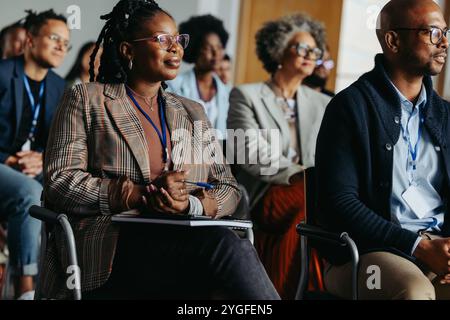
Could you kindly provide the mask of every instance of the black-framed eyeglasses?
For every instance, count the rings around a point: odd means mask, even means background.
[[[441,42],[444,36],[448,39],[448,36],[450,31],[448,28],[442,29],[438,27],[432,26],[434,27],[426,28],[396,28],[391,30],[394,31],[426,31],[428,32],[430,36],[430,40],[431,44],[435,45],[439,45]]]
[[[166,50],[172,47],[174,43],[178,43],[183,49],[186,49],[189,43],[190,36],[187,34],[182,34],[174,36],[173,35],[165,34],[161,34],[156,36],[145,38],[143,38],[132,40],[132,42],[149,41],[154,41],[158,42],[161,48],[161,49]]]
[[[292,46],[292,47],[296,49],[297,55],[298,55],[304,58],[308,57],[312,60],[316,61],[322,59],[324,53],[322,49],[315,47],[317,48],[312,48],[308,45],[305,43],[298,43]]]

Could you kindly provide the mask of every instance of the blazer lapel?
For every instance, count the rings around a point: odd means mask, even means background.
[[[16,136],[17,136],[19,129],[19,124],[21,120],[23,109],[23,102],[24,86],[22,77],[16,77],[14,80],[15,105],[16,126],[15,135]]]
[[[171,161],[173,162],[174,166],[173,170],[183,169],[183,163],[191,163],[185,160],[191,155],[189,151],[193,147],[189,144],[192,142],[191,136],[186,136],[186,133],[191,133],[191,125],[184,109],[179,102],[179,101],[162,91],[162,95],[165,102],[165,112],[167,125],[169,129],[170,135],[172,152],[171,153]]]
[[[124,85],[115,85],[107,84],[105,87],[105,96],[112,98],[106,100],[105,103],[106,108],[112,120],[116,125],[119,131],[128,145],[140,168],[144,181],[150,182],[150,166],[147,143],[145,138],[143,129],[139,119],[132,105],[127,97]]]
[[[305,163],[305,160],[309,158],[308,150],[310,150],[309,145],[312,141],[312,137],[310,135],[312,131],[314,124],[315,115],[317,112],[314,107],[311,97],[308,97],[306,92],[303,86],[300,86],[297,92],[297,108],[298,116],[297,114],[298,128],[298,142],[300,143],[302,158],[302,163]]]
[[[50,128],[52,119],[53,119],[54,110],[55,110],[58,104],[59,97],[58,96],[58,92],[52,88],[53,84],[53,79],[54,81],[53,75],[49,69],[49,72],[46,77],[45,80],[45,110],[44,108],[45,116],[45,128]],[[48,107],[50,106],[54,106],[52,108]]]
[[[275,121],[277,125],[280,130],[283,142],[283,151],[285,151],[289,148],[290,140],[289,126],[288,125],[283,112],[277,104],[276,97],[272,90],[267,84],[263,84],[262,93],[262,100],[268,112],[272,117]]]
[[[16,128],[15,132],[15,136],[17,136],[19,129],[19,124],[21,120],[23,110],[24,82],[23,84],[24,68],[24,63],[23,58],[16,58],[14,75],[15,75],[13,83],[14,83],[15,112],[16,120],[15,126]]]

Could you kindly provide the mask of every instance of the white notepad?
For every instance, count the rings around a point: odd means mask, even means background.
[[[175,215],[167,214],[140,214],[137,210],[133,210],[112,216],[112,221],[122,223],[145,223],[156,224],[175,225],[195,227],[208,226],[223,226],[242,229],[249,229],[253,227],[253,223],[249,220],[235,219],[231,217],[225,217],[220,219],[216,219],[206,216]]]

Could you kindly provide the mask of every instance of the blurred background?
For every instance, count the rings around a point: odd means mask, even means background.
[[[226,50],[232,60],[232,84],[238,84],[265,80],[267,76],[255,54],[254,34],[264,22],[297,11],[304,11],[325,24],[327,31],[331,57],[334,63],[327,85],[328,90],[338,92],[345,88],[362,74],[372,68],[374,55],[381,51],[375,35],[376,18],[383,5],[389,0],[158,0],[159,5],[172,14],[178,23],[186,20],[193,15],[211,14],[221,19],[231,36]],[[64,63],[56,72],[64,77],[72,65],[81,46],[88,41],[95,41],[103,24],[99,17],[110,11],[117,1],[113,0],[15,0],[7,3],[8,9],[0,10],[0,27],[10,24],[25,16],[24,10],[31,9],[39,11],[52,8],[59,13],[64,13],[72,24],[72,49]],[[435,78],[435,86],[439,93],[450,100],[450,70],[447,65],[446,72]],[[450,17],[450,0],[436,0],[442,7],[446,17]],[[2,8],[6,8],[6,0],[1,0]],[[183,70],[189,67],[184,65]]]

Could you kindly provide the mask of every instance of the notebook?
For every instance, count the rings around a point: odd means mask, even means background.
[[[112,221],[120,223],[147,223],[156,224],[175,225],[196,227],[207,226],[223,226],[242,229],[248,229],[253,227],[253,223],[249,220],[236,219],[232,217],[225,217],[218,219],[214,219],[210,217],[206,216],[175,215],[167,214],[141,214],[136,210],[133,210],[112,216]]]

